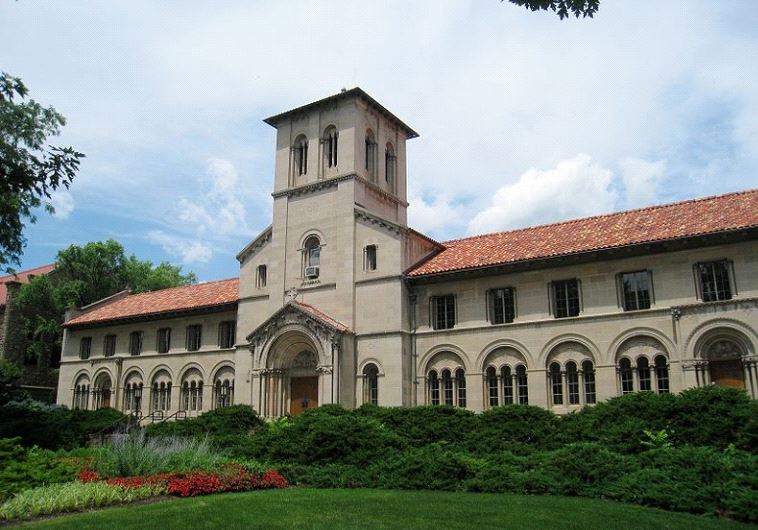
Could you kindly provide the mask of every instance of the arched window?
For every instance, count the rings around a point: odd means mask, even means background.
[[[216,380],[214,391],[215,403],[216,408],[222,408],[230,406],[233,404],[234,388],[234,382],[228,379],[222,380]]]
[[[550,366],[550,375],[551,387],[552,401],[553,405],[563,405],[563,389],[561,369],[560,365],[557,363],[552,363]]]
[[[622,358],[619,363],[619,373],[620,377],[622,394],[626,394],[630,393],[634,391],[633,378],[633,373],[630,360],[627,358]]]
[[[314,279],[319,277],[320,273],[320,260],[321,244],[317,236],[310,236],[305,241],[303,250],[304,264],[303,276],[307,279]]]
[[[372,182],[376,180],[376,142],[374,137],[374,133],[370,130],[366,131],[365,144],[365,167],[369,178]]]
[[[592,404],[596,403],[596,396],[595,373],[593,363],[586,359],[582,364],[583,377],[585,401],[588,404]]]
[[[669,377],[667,361],[666,357],[662,355],[656,356],[654,361],[655,367],[657,390],[659,394],[668,393],[670,392]]]
[[[73,392],[73,397],[72,408],[86,410],[89,405],[90,381],[87,375],[80,375],[75,382]]]
[[[575,405],[580,403],[579,388],[579,377],[576,362],[571,361],[566,364],[566,373],[568,397],[568,403],[571,405]]]
[[[106,408],[111,406],[112,384],[110,377],[106,374],[102,374],[96,378],[94,387],[94,402],[93,404],[95,409]]]
[[[639,385],[639,391],[648,391],[652,390],[652,385],[650,369],[649,362],[646,357],[640,357],[637,361],[637,366]]]
[[[364,378],[363,385],[363,402],[378,406],[378,378],[379,372],[378,367],[372,363],[365,366],[363,372]]]
[[[304,135],[301,135],[296,138],[293,149],[294,157],[294,164],[295,174],[299,176],[307,173],[308,155],[308,141]]]
[[[442,371],[443,392],[444,402],[445,405],[454,405],[453,396],[453,383],[450,370],[446,369]]]
[[[436,371],[433,370],[429,372],[428,381],[429,379],[429,391],[430,393],[429,397],[431,405],[439,405],[440,401],[440,397],[439,390],[440,392],[438,375]]]
[[[201,411],[203,407],[202,404],[202,393],[203,385],[202,381],[184,381],[182,389],[182,409],[186,411]]]
[[[514,396],[513,379],[511,370],[510,366],[505,365],[501,369],[501,375],[503,390],[503,405],[514,404]]]
[[[466,408],[467,401],[466,396],[466,384],[465,373],[463,369],[459,368],[455,372],[455,377],[457,389],[457,406],[461,408]]]
[[[171,409],[171,393],[172,383],[169,374],[164,371],[160,371],[153,379],[151,402],[152,412],[164,412]]]
[[[389,190],[394,190],[396,169],[396,158],[394,149],[391,143],[387,143],[385,151],[385,179],[387,186]]]
[[[528,383],[526,367],[523,365],[519,365],[516,369],[516,384],[518,395],[518,404],[528,404]]]
[[[499,404],[498,400],[499,388],[496,369],[491,366],[486,369],[487,394],[489,406],[496,406]]]
[[[324,153],[324,160],[326,167],[332,168],[337,166],[337,155],[338,133],[336,127],[330,126],[325,130],[323,139]]]

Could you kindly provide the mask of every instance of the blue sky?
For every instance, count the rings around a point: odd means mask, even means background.
[[[57,144],[72,145],[88,155],[70,191],[54,197],[58,212],[54,217],[41,214],[38,223],[28,228],[24,268],[51,262],[59,248],[114,237],[139,258],[177,263],[206,280],[237,275],[236,253],[270,222],[275,131],[260,121],[271,114],[338,92],[341,87],[360,86],[422,134],[408,145],[411,225],[438,240],[755,187],[758,181],[758,4],[753,1],[604,0],[595,19],[561,21],[553,14],[529,12],[499,0],[446,1],[201,2],[197,1],[63,2],[26,0],[0,3],[1,69],[23,78],[36,100],[54,106],[70,120]]]

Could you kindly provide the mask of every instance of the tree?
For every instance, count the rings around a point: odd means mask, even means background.
[[[598,11],[600,0],[508,0],[509,2],[526,8],[532,11],[544,11],[551,10],[557,13],[561,20],[569,17],[572,13],[576,18],[583,17],[592,17]]]
[[[33,223],[36,219],[34,209],[44,204],[45,209],[51,213],[55,211],[49,201],[53,192],[62,186],[68,189],[79,167],[80,159],[85,156],[70,147],[63,148],[47,145],[48,137],[58,135],[66,122],[65,118],[52,107],[45,108],[32,99],[27,99],[28,90],[20,79],[3,72],[0,76],[0,270],[8,269],[11,265],[20,265],[20,256],[26,243],[23,233],[25,219]]]
[[[126,256],[122,245],[114,240],[91,242],[81,247],[74,245],[60,251],[56,257],[55,269],[52,273],[35,277],[27,284],[23,285],[16,300],[23,315],[27,334],[31,339],[27,352],[29,357],[35,358],[45,365],[56,358],[60,350],[61,336],[61,326],[66,309],[70,307],[82,307],[126,289],[136,293],[195,283],[197,279],[193,273],[183,273],[180,267],[164,262],[156,266],[149,261],[142,261],[133,256]]]

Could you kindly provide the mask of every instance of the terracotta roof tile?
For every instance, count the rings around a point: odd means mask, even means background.
[[[11,281],[15,281],[27,284],[31,276],[35,276],[47,274],[51,272],[55,269],[55,264],[50,264],[23,271],[20,271],[15,274],[0,276],[0,305],[5,305],[7,294],[7,289],[4,283]]]
[[[239,278],[228,279],[173,288],[126,296],[102,305],[97,305],[65,323],[64,326],[71,326],[123,319],[140,316],[157,315],[164,313],[193,310],[236,303],[239,298]]]
[[[303,302],[297,301],[292,302],[306,312],[333,328],[341,332],[353,334],[353,332],[349,327],[312,306]]]
[[[717,196],[551,224],[443,242],[445,249],[407,273],[413,277],[512,263],[646,243],[735,230],[758,226],[758,189]]]

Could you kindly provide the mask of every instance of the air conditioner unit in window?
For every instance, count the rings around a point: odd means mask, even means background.
[[[305,275],[306,279],[314,279],[319,277],[319,267],[317,266],[309,266],[305,268]]]

